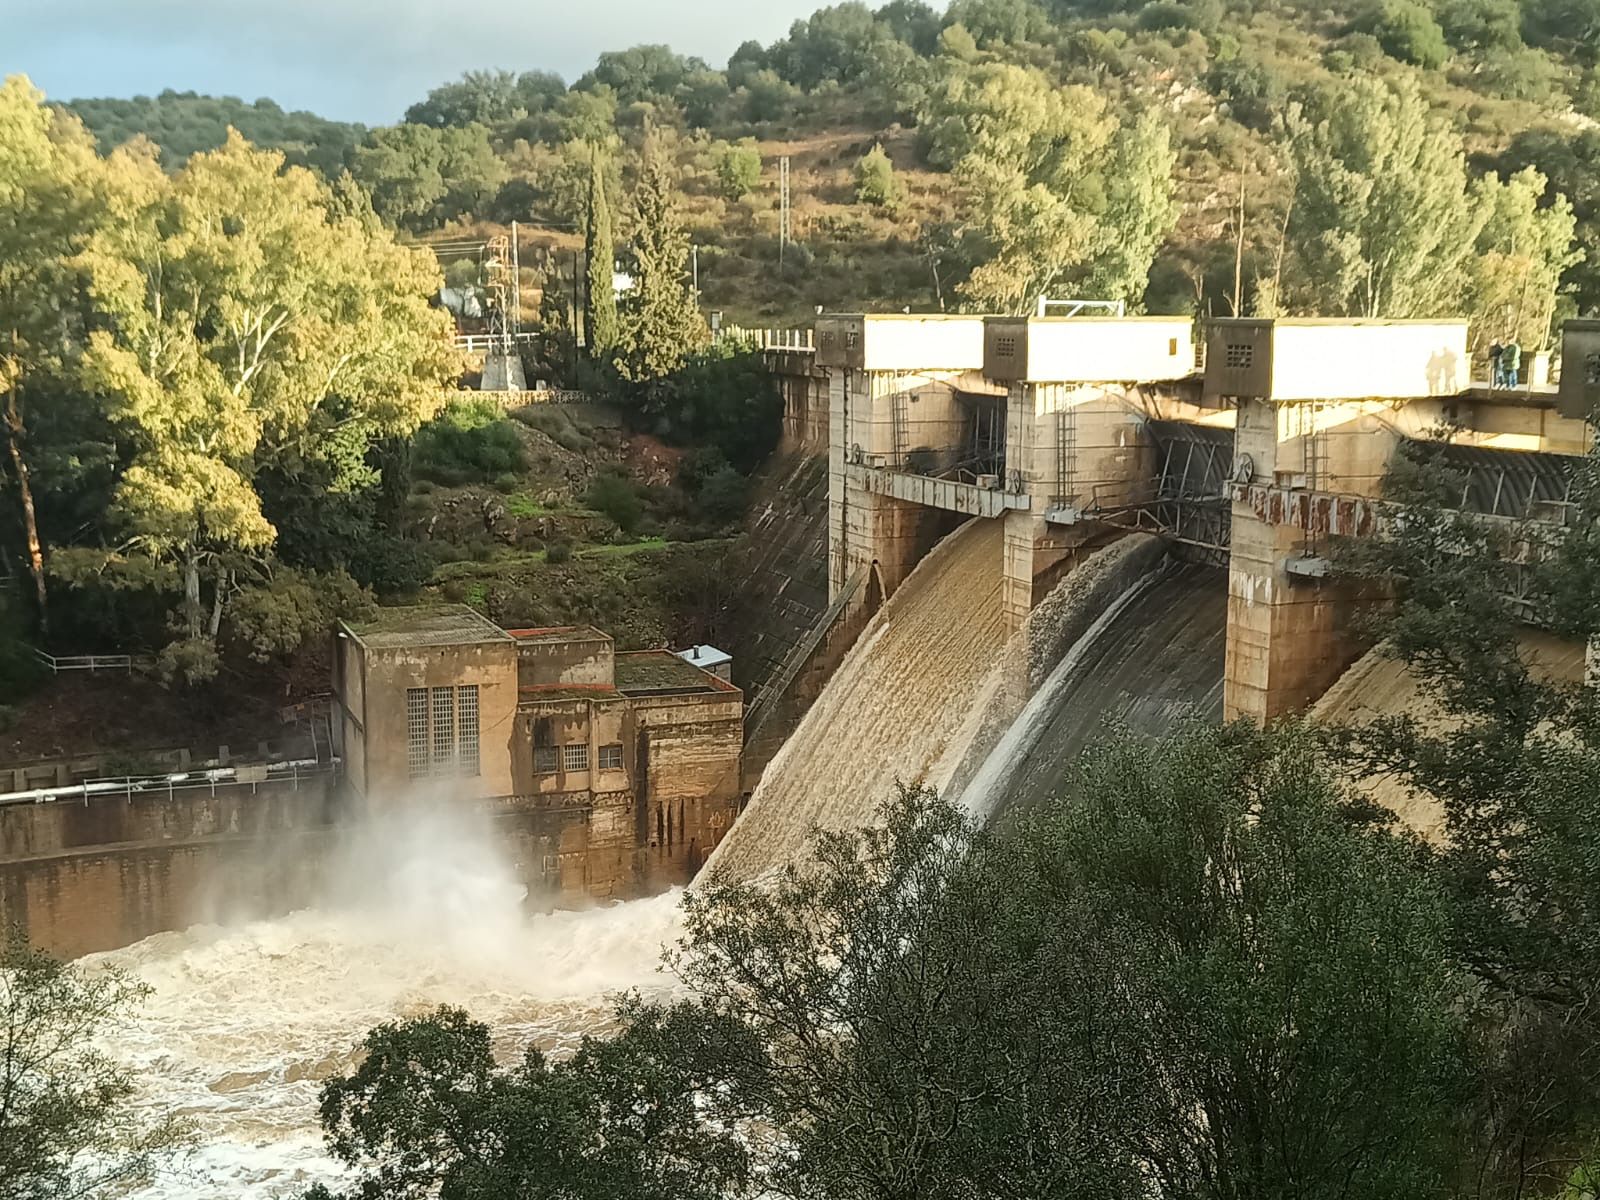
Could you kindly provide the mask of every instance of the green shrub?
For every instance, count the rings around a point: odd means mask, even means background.
[[[588,453],[595,448],[592,425],[582,426],[563,405],[541,405],[518,410],[514,417],[525,425],[542,433],[564,449],[576,453]],[[540,456],[542,463],[547,466],[553,461],[546,452]]]
[[[1449,50],[1443,31],[1430,9],[1416,0],[1380,0],[1362,19],[1361,27],[1369,31],[1391,57],[1430,70],[1439,68],[1448,58]]]
[[[586,505],[610,518],[623,533],[632,534],[637,530],[644,513],[643,503],[633,482],[622,472],[611,470],[596,476],[585,494]]]
[[[520,479],[516,474],[507,472],[496,476],[493,481],[493,488],[502,494],[509,495],[515,493],[520,484]]]
[[[723,146],[717,158],[715,170],[720,190],[727,200],[738,200],[755,189],[759,183],[761,174],[761,160],[760,153],[753,139],[745,138],[736,143]]]
[[[546,562],[553,565],[558,565],[566,563],[572,559],[572,546],[570,542],[564,539],[557,539],[549,542],[545,552]]]
[[[901,197],[901,186],[894,173],[893,165],[880,144],[874,144],[871,150],[858,161],[855,168],[855,189],[857,201],[881,208],[893,208]]]
[[[747,506],[750,492],[750,481],[731,466],[724,465],[703,480],[698,491],[698,505],[705,518],[716,525],[727,525],[739,520]]]
[[[521,437],[492,400],[475,399],[452,402],[441,415],[419,429],[414,442],[414,470],[418,477],[449,485],[487,481],[503,475],[521,471],[525,466],[525,454]]]

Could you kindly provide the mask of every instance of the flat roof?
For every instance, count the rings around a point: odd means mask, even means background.
[[[505,631],[520,643],[551,643],[593,641],[611,641],[610,636],[592,626],[584,625],[514,629]]]
[[[698,644],[675,652],[679,657],[703,669],[731,663],[732,655],[713,646],[702,644]]]
[[[733,690],[730,685],[668,650],[629,652],[616,655],[616,687],[626,695],[677,694]]]
[[[534,685],[519,687],[518,705],[532,705],[541,702],[560,702],[581,699],[621,699],[621,694],[616,687],[608,684],[593,684],[566,683],[562,684]]]
[[[512,642],[510,635],[469,606],[461,604],[382,607],[372,620],[356,623],[342,622],[342,627],[362,645],[375,650]]]

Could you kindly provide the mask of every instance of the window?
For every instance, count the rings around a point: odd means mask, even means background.
[[[845,349],[852,350],[856,349],[859,343],[859,333],[855,331],[848,331],[845,335]]]
[[[478,685],[465,685],[459,687],[409,688],[406,694],[408,770],[411,778],[476,776],[480,769],[479,742]]]
[[[1588,386],[1600,386],[1600,353],[1588,355],[1585,360],[1585,381]]]
[[[1009,359],[1015,356],[1017,346],[1015,338],[1010,336],[997,336],[994,343],[996,357]]]
[[[562,762],[563,770],[570,772],[584,771],[588,769],[589,757],[587,744],[569,744],[562,747]]]
[[[436,776],[447,776],[454,773],[455,759],[454,690],[451,685],[432,688],[432,773]]]
[[[552,775],[557,773],[559,766],[557,748],[552,746],[535,746],[534,751],[534,769],[536,774],[543,775]]]
[[[1169,357],[1176,357],[1179,351],[1179,345],[1178,338],[1169,338]]]
[[[601,746],[599,750],[599,770],[621,770],[623,766],[623,749],[620,743]]]
[[[1225,366],[1230,369],[1249,369],[1253,364],[1253,356],[1254,346],[1249,343],[1228,343],[1225,349]]]
[[[457,774],[468,777],[478,776],[480,768],[478,709],[478,685],[463,685],[456,688],[457,711]]]
[[[422,778],[429,774],[430,762],[428,744],[428,691],[424,688],[412,688],[407,690],[407,740],[409,773],[411,778]]]

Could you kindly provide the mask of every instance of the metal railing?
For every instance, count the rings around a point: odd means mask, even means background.
[[[454,346],[469,352],[486,351],[494,348],[496,344],[504,342],[508,336],[501,334],[456,334],[453,339]],[[537,337],[538,333],[524,331],[511,336],[517,343],[532,343]]]
[[[68,671],[86,670],[92,673],[103,671],[131,673],[135,660],[131,655],[91,655],[57,656],[35,648],[34,657],[44,666],[56,674]]]
[[[524,408],[542,405],[585,404],[593,402],[593,395],[578,389],[542,389],[508,390],[487,390],[468,393],[472,396],[492,399],[504,410],[509,412]]]
[[[147,795],[169,796],[176,792],[209,789],[214,795],[219,786],[225,789],[248,787],[253,791],[262,784],[286,784],[296,790],[305,782],[337,773],[343,761],[336,757],[326,761],[304,760],[208,769],[151,776],[131,776],[95,778],[77,784],[31,789],[0,794],[0,804],[35,803],[76,800],[86,804],[92,798],[131,798]]]
[[[723,326],[716,332],[715,339],[718,343],[730,342],[761,351],[782,351],[808,353],[815,351],[815,340],[814,329],[810,327],[788,328],[749,328],[738,326]]]

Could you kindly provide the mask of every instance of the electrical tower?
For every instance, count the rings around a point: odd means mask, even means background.
[[[784,264],[786,248],[791,236],[790,219],[790,160],[788,154],[780,157],[779,169],[780,183],[780,270]]]

